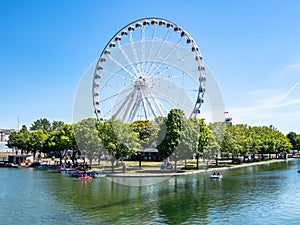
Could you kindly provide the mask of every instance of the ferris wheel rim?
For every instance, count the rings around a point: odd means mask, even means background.
[[[163,26],[169,29],[166,25],[170,25],[172,30],[173,28],[175,32],[176,27],[181,33],[181,35],[185,35],[187,39],[191,41],[194,51],[193,51],[196,57],[196,59],[199,63],[199,67],[197,68],[201,68],[199,71],[200,75],[199,76],[199,88],[197,96],[196,102],[194,105],[191,116],[194,114],[200,113],[200,109],[202,102],[203,104],[203,99],[205,91],[205,86],[204,88],[205,81],[200,80],[204,77],[205,78],[204,72],[200,70],[204,64],[202,59],[202,55],[198,46],[192,37],[186,30],[179,26],[175,23],[169,20],[161,18],[153,17],[145,17],[147,18],[142,18],[129,23],[117,31],[107,43],[103,49],[97,61],[96,66],[94,73],[93,80],[93,90],[92,88],[93,102],[94,109],[98,120],[102,120],[103,119],[102,114],[101,107],[98,105],[95,97],[97,97],[96,94],[97,93],[95,85],[97,83],[95,82],[96,78],[98,69],[97,69],[99,64],[100,64],[102,57],[109,48],[118,35],[122,33],[122,31],[127,30],[133,25],[135,25],[134,28],[139,24],[143,24],[147,21],[153,23],[151,22],[156,21],[158,23],[164,23]],[[198,57],[199,60],[197,60],[197,57]],[[202,72],[203,74],[200,73]]]

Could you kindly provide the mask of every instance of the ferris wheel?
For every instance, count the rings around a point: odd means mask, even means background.
[[[104,48],[99,58],[94,72],[92,93],[93,97],[93,105],[98,120],[104,120],[114,117],[126,123],[130,123],[137,120],[151,120],[159,116],[166,116],[171,108],[182,109],[186,117],[192,117],[200,113],[200,108],[204,98],[206,77],[204,63],[199,49],[195,41],[188,32],[181,27],[170,21],[159,18],[144,18],[135,21],[121,28],[108,42]]]

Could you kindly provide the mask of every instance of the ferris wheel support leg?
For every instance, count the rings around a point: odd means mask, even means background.
[[[145,99],[149,106],[153,115],[156,117],[158,117],[157,113],[154,109],[151,102],[150,102],[148,97],[145,97]],[[164,115],[162,113],[162,110],[158,107],[157,107],[160,112],[160,115]],[[153,95],[150,96],[153,98]]]
[[[135,117],[140,104],[142,100],[139,98],[138,98],[134,105],[133,106],[133,107],[129,115],[130,115],[128,121],[129,122],[131,122],[134,118]]]
[[[129,102],[128,102],[126,110],[123,115],[124,120],[125,119],[129,118],[128,115],[129,114],[130,116],[129,112],[130,108],[131,110],[133,106],[135,101],[133,100],[136,99],[137,91],[135,88],[132,93],[128,98],[129,98]]]
[[[149,113],[147,107],[147,98],[146,100],[147,96],[146,98],[143,88],[141,91],[141,94],[143,106],[144,111],[146,120],[148,120],[149,116]]]
[[[122,109],[124,109],[130,98],[131,93],[126,99],[116,110],[115,114],[114,115],[118,118],[122,111]]]
[[[161,107],[157,99],[151,90],[150,92],[156,106],[159,111],[160,115],[163,115],[163,112]]]

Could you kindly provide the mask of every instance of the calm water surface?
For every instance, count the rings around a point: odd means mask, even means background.
[[[123,185],[105,178],[100,178],[87,182],[78,181],[66,175],[31,169],[16,169],[0,168],[0,224],[78,224],[247,224],[300,224],[300,176],[297,172],[300,160],[293,160],[288,162],[228,170],[223,172],[223,180],[211,180],[208,174],[201,174],[170,178],[153,185],[138,187]]]

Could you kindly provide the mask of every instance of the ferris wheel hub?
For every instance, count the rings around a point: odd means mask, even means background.
[[[146,88],[148,86],[147,83],[146,79],[142,77],[140,77],[136,79],[134,85],[135,88],[139,90]]]

